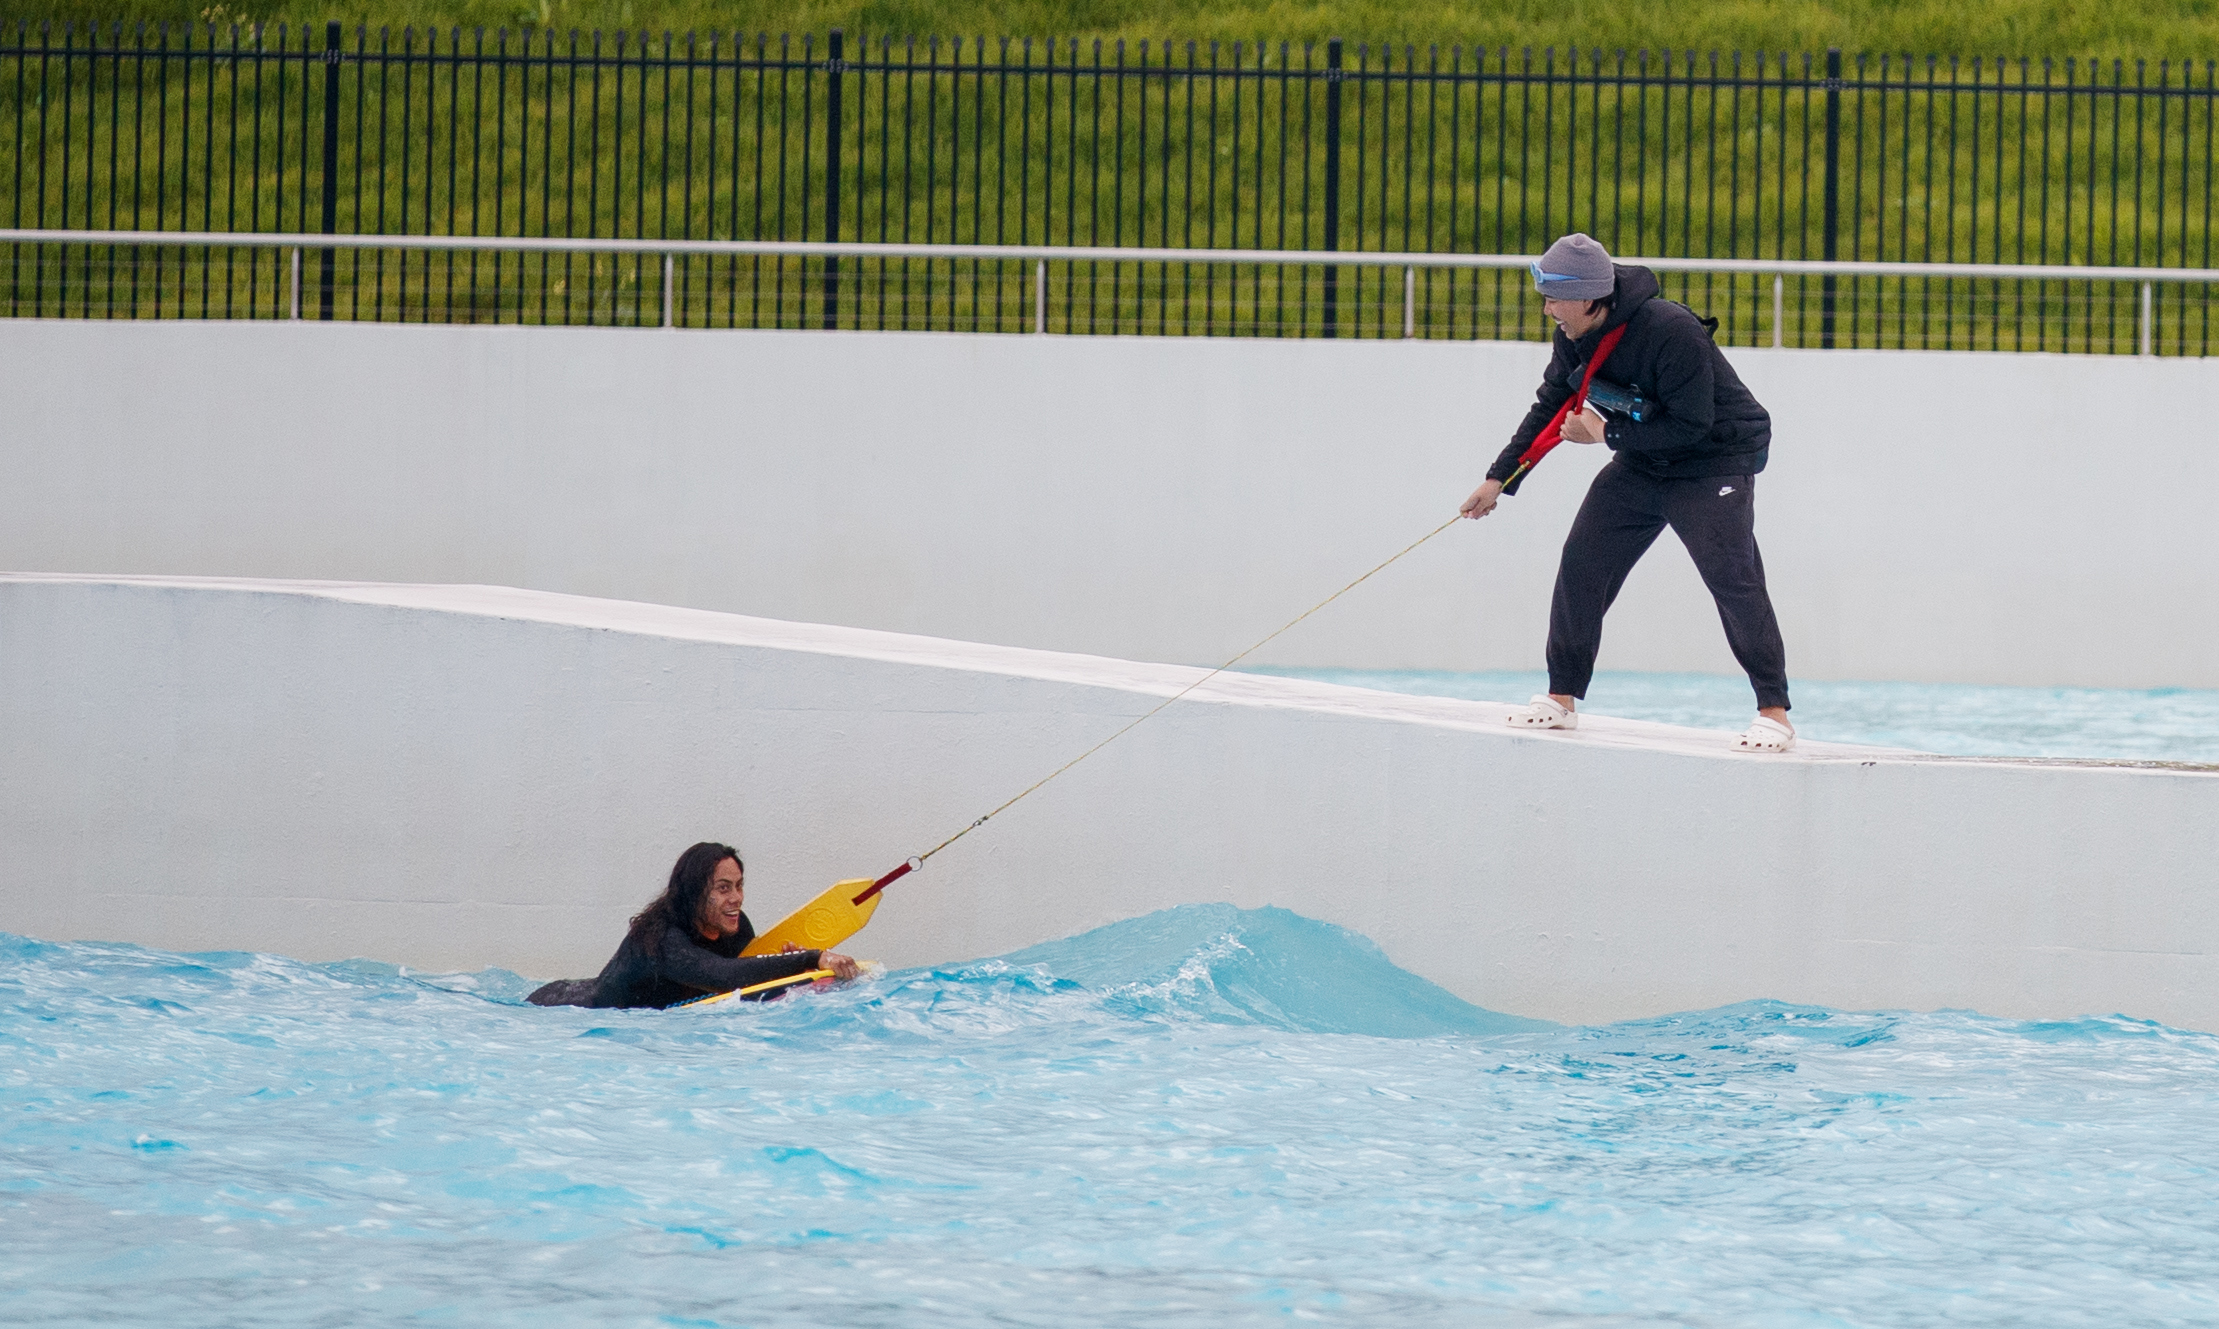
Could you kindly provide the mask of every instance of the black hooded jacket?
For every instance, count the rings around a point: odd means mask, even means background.
[[[1637,390],[1663,408],[1644,423],[1606,412],[1605,441],[1618,463],[1651,478],[1670,479],[1758,473],[1767,464],[1770,435],[1770,416],[1743,385],[1703,323],[1683,305],[1660,299],[1657,278],[1643,266],[1616,265],[1616,303],[1603,324],[1574,342],[1559,329],[1553,337],[1553,354],[1532,408],[1486,477],[1507,481],[1529,445],[1581,383],[1588,361],[1608,330],[1623,325],[1626,331],[1596,377]]]

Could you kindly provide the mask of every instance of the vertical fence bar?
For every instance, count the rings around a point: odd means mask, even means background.
[[[1784,276],[1776,274],[1773,280],[1772,293],[1772,345],[1775,349],[1784,347]]]
[[[1403,338],[1412,339],[1416,337],[1415,316],[1415,266],[1406,266],[1403,296]]]
[[[673,254],[666,251],[662,257],[661,326],[666,329],[674,327],[674,297],[675,263]]]
[[[297,321],[301,318],[301,298],[302,254],[300,248],[296,246],[290,249],[290,295],[289,306],[291,319]]]
[[[2153,300],[2154,282],[2145,281],[2140,284],[2140,308],[2139,355],[2147,357],[2154,355],[2154,317]]]
[[[844,30],[834,28],[828,35],[827,58],[825,229],[824,237],[827,242],[838,242],[840,225],[841,155],[843,107]],[[836,255],[827,255],[824,261],[823,286],[823,328],[830,330],[838,327],[839,276],[840,262]]]
[[[1839,208],[1840,124],[1842,80],[1842,56],[1839,48],[1829,48],[1826,60],[1822,257],[1830,262],[1838,258]],[[1835,347],[1836,276],[1830,272],[1822,276],[1821,325],[1821,347],[1828,349]]]
[[[1343,46],[1340,38],[1328,41],[1325,80],[1325,135],[1323,249],[1329,252],[1338,250],[1340,205],[1341,119]],[[1338,265],[1328,264],[1323,269],[1323,336],[1330,339],[1337,335],[1338,307]]]
[[[321,192],[321,232],[335,235],[337,226],[340,75],[342,25],[334,20],[326,25],[324,57],[324,109]],[[334,318],[336,250],[327,246],[320,253],[319,319],[328,321]]]
[[[1047,330],[1048,280],[1046,259],[1037,260],[1034,276],[1034,334],[1045,334]]]

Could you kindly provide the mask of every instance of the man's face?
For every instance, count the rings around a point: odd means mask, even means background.
[[[710,884],[702,897],[701,914],[697,922],[699,932],[712,939],[737,932],[744,901],[744,879],[739,865],[730,859],[724,859],[716,865]]]
[[[1544,297],[1544,313],[1556,322],[1568,338],[1576,341],[1599,326],[1608,315],[1607,307],[1591,300],[1569,300]]]

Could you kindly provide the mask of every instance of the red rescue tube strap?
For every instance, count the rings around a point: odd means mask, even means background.
[[[1584,407],[1589,385],[1624,333],[1626,326],[1622,324],[1604,335],[1587,367],[1579,388],[1559,409],[1521,456],[1516,473],[1505,486],[1505,492],[1509,492],[1514,484],[1542,458],[1562,442],[1561,426],[1571,413]]]
[[[851,903],[859,905],[883,891],[887,886],[915,869],[918,865],[917,860],[913,859],[904,863],[875,881],[872,885],[853,899]]]

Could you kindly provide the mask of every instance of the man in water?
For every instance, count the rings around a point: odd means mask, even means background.
[[[1475,520],[1492,512],[1534,441],[1574,396],[1601,354],[1595,381],[1631,389],[1650,404],[1640,420],[1616,411],[1606,419],[1591,403],[1562,419],[1563,441],[1606,444],[1615,455],[1595,478],[1566,539],[1554,592],[1546,654],[1550,689],[1508,719],[1515,727],[1576,728],[1576,704],[1591,683],[1604,617],[1632,568],[1667,525],[1681,538],[1716,603],[1731,649],[1751,680],[1758,716],[1734,746],[1744,752],[1786,752],[1794,746],[1783,649],[1754,534],[1754,476],[1767,465],[1770,416],[1743,385],[1701,320],[1683,305],[1659,299],[1659,283],[1647,268],[1614,264],[1603,245],[1578,232],[1557,241],[1531,270],[1546,313],[1557,325],[1551,358],[1532,409],[1461,511]]]

